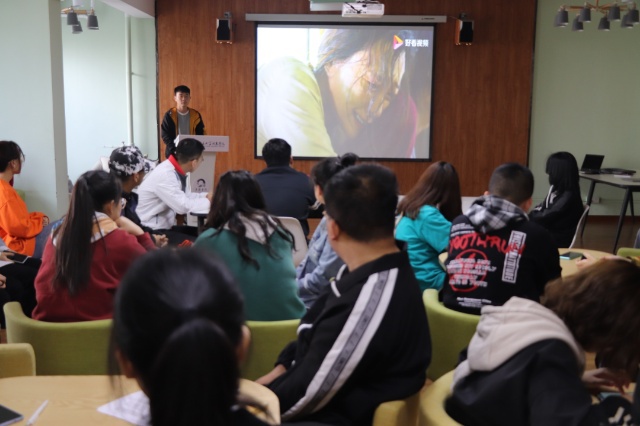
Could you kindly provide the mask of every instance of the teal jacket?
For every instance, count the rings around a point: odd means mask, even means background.
[[[402,217],[396,229],[396,239],[406,242],[410,262],[422,291],[428,288],[441,289],[445,281],[446,273],[439,261],[438,256],[448,248],[451,224],[440,212],[437,208],[429,205],[423,205],[414,221],[407,217]]]
[[[245,302],[245,316],[247,320],[264,321],[270,321],[292,319],[299,319],[306,311],[304,305],[297,295],[297,288],[292,257],[292,245],[274,231],[268,238],[275,257],[269,255],[265,246],[257,241],[250,238],[248,242],[251,255],[259,264],[259,269],[253,265],[243,260],[237,248],[237,237],[230,231],[224,228],[220,234],[214,236],[216,229],[207,229],[196,239],[195,246],[214,253],[222,259],[235,276],[243,294]]]

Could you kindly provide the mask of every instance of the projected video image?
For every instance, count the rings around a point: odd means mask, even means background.
[[[257,28],[256,135],[256,155],[260,157],[263,145],[271,138],[282,138],[291,144],[294,158],[314,158],[332,156],[353,152],[362,158],[379,159],[430,159],[430,127],[434,30],[432,26],[346,25],[259,24]]]

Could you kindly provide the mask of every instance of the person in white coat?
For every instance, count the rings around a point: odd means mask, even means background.
[[[177,242],[186,239],[193,240],[197,235],[197,231],[194,227],[176,226],[176,214],[187,214],[191,212],[208,212],[210,207],[211,193],[192,193],[190,189],[189,174],[197,169],[204,160],[203,153],[205,145],[194,139],[184,139],[179,142],[174,154],[157,166],[144,180],[138,189],[139,201],[136,211],[141,220],[143,226],[163,232],[169,237],[170,242]],[[176,233],[182,234],[176,237]]]

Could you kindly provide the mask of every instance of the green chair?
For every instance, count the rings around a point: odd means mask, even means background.
[[[10,343],[8,344],[0,344],[0,378],[14,377],[19,376],[34,376],[36,371],[34,348],[30,344],[24,343]]]
[[[418,418],[418,426],[460,426],[460,424],[453,420],[446,412],[444,408],[444,402],[451,392],[451,387],[453,376],[453,370],[442,376],[432,384],[425,389],[421,396]]]
[[[617,254],[618,256],[627,257],[640,257],[640,248],[628,248],[622,247],[618,249]]]
[[[403,400],[390,401],[380,404],[375,411],[372,426],[417,426],[418,414],[421,394],[426,387],[424,387],[415,394]]]
[[[434,289],[426,289],[423,294],[423,301],[425,305],[429,324],[432,347],[432,358],[427,373],[428,378],[435,381],[447,372],[452,370],[457,364],[460,351],[467,347],[476,329],[480,316],[463,313],[446,308],[438,299],[438,291]]]
[[[271,321],[247,321],[247,325],[251,332],[251,343],[246,361],[242,369],[242,377],[250,380],[254,380],[266,374],[272,370],[279,355],[286,345],[297,339],[297,330],[300,320],[295,320]]]
[[[34,320],[26,316],[18,302],[11,302],[4,305],[8,343],[28,343],[32,345],[35,354],[37,375],[100,375],[108,373],[108,349],[110,336],[111,320],[106,320],[63,323],[53,323]]]

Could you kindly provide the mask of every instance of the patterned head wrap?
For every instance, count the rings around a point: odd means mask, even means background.
[[[128,177],[143,170],[148,173],[153,168],[151,162],[145,159],[141,151],[136,146],[124,146],[114,150],[111,154],[109,161],[109,167],[112,173],[119,177]]]

